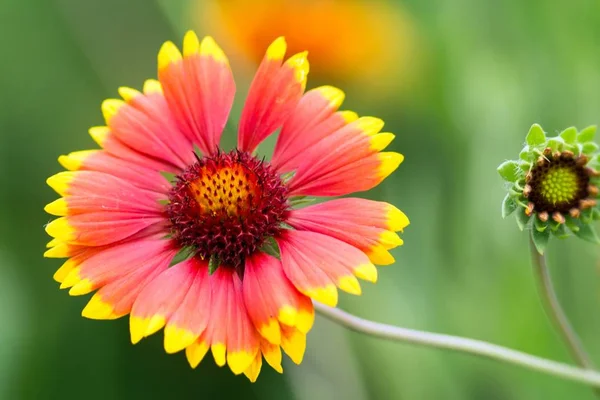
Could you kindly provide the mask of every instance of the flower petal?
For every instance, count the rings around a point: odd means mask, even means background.
[[[72,244],[88,246],[101,246],[105,245],[126,239],[143,230],[154,225],[160,225],[164,223],[164,217],[160,216],[150,217],[143,215],[131,213],[115,212],[100,212],[96,213],[89,213],[57,218],[46,225],[45,230],[51,236],[65,242]]]
[[[357,118],[356,114],[348,112],[335,112],[341,104],[344,98],[344,93],[335,87],[323,86],[307,91],[302,97],[290,118],[286,120],[277,139],[271,163],[277,169],[282,173],[296,169],[300,164],[305,156],[305,151],[326,137]]]
[[[337,130],[308,149],[303,160],[298,167],[290,183],[290,195],[338,196],[358,191],[368,190],[375,186],[396,169],[403,159],[400,154],[387,152],[379,153],[393,140],[394,135],[390,133],[378,133],[383,126],[383,122],[377,118],[363,117]]]
[[[277,239],[280,249],[283,268],[286,275],[299,291],[315,300],[334,307],[337,303],[337,293],[336,286],[350,294],[361,294],[360,286],[354,275],[361,275],[362,271],[374,268],[366,255],[355,247],[332,237],[318,233],[305,231],[287,230]]]
[[[158,72],[159,79],[163,86],[164,93],[170,109],[175,117],[181,130],[205,155],[214,153],[218,149],[220,138],[227,121],[233,102],[235,91],[235,85],[227,57],[211,37],[205,37],[200,43],[195,33],[190,31],[185,34],[183,49],[183,56],[172,42],[165,43],[159,53],[158,59],[159,63]]]
[[[269,342],[277,345],[281,343],[280,323],[292,326],[300,325],[304,333],[309,330],[314,320],[314,311],[309,300],[296,289],[284,274],[280,261],[274,257],[263,253],[257,253],[246,260],[244,273],[243,288],[244,297],[249,316],[259,333]]]
[[[76,257],[81,257],[82,261],[69,271],[61,283],[61,288],[71,288],[69,294],[74,295],[85,294],[112,282],[123,278],[148,264],[159,264],[164,263],[168,264],[175,254],[177,250],[170,241],[164,240],[159,237],[146,237],[141,239],[129,241],[101,248],[88,248]]]
[[[165,329],[164,348],[169,353],[173,353],[179,351],[193,343],[207,327],[210,315],[211,294],[210,277],[208,273],[208,262],[194,258],[188,261],[190,267],[196,270],[195,278],[190,287],[185,297],[177,309],[168,320]]]
[[[345,198],[333,200],[291,211],[288,223],[296,229],[321,233],[343,241],[364,251],[374,263],[385,265],[393,263],[394,259],[387,251],[403,243],[395,231],[404,229],[409,223],[408,219],[400,210],[388,203],[356,198]],[[371,278],[376,279],[376,270],[373,269],[375,275]]]
[[[198,263],[191,259],[177,264],[166,270],[148,285],[144,289],[137,298],[132,308],[130,320],[130,330],[132,343],[137,343],[144,337],[151,335],[163,327],[178,310],[191,289],[200,271]],[[204,328],[189,341],[189,345],[198,337]],[[204,314],[201,308],[194,311],[199,314]],[[207,273],[207,267],[202,271]]]
[[[243,151],[252,152],[267,137],[278,129],[291,116],[299,101],[305,88],[309,65],[306,52],[296,54],[290,57],[287,61],[283,62],[287,45],[281,36],[270,45],[263,59],[253,80],[241,115],[238,138],[238,148]]]
[[[70,153],[59,157],[59,161],[63,167],[71,171],[83,170],[100,172],[114,176],[124,180],[140,188],[149,190],[160,193],[167,193],[171,186],[167,180],[154,165],[150,165],[146,166],[119,158],[103,150],[84,150]]]
[[[258,335],[249,317],[244,304],[241,281],[234,269],[221,266],[211,276],[212,287],[211,314],[206,331],[206,341],[210,346],[214,358],[217,365],[222,366],[227,363],[234,374],[239,374],[243,372],[252,364],[259,349],[260,344]]]
[[[127,159],[127,155],[120,154],[127,149],[131,149],[147,158],[158,160],[170,167],[168,171],[181,171],[195,161],[194,148],[191,140],[178,128],[176,120],[177,115],[172,114],[162,93],[153,91],[145,94],[138,92],[132,95],[130,91],[121,91],[126,100],[112,99],[105,100],[102,105],[102,111],[109,130],[107,136],[102,139],[100,143],[103,148],[118,157]],[[120,143],[126,147],[117,145],[112,147],[109,138]]]

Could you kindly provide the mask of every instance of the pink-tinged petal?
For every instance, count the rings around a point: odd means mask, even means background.
[[[297,196],[301,195],[322,196],[340,196],[356,192],[367,191],[378,185],[398,167],[403,160],[403,156],[399,153],[389,152],[380,152],[349,163],[333,170],[333,165],[320,171],[314,170],[305,163],[305,173],[295,175],[290,183],[290,195]],[[315,158],[310,158],[314,162]]]
[[[306,52],[293,55],[287,61],[283,62],[286,50],[286,42],[281,36],[270,45],[263,59],[253,80],[241,115],[238,138],[238,148],[243,151],[252,152],[267,137],[278,129],[292,114],[304,92],[309,66]]]
[[[357,295],[361,293],[361,288],[355,276],[364,275],[363,270],[373,271],[374,267],[366,255],[357,248],[330,236],[306,231],[287,230],[277,239],[280,249],[283,268],[286,275],[299,291],[315,300],[334,307],[338,299],[336,286],[349,293]]]
[[[297,168],[305,156],[304,152],[321,140],[357,118],[356,114],[348,112],[336,112],[344,98],[344,93],[339,89],[329,86],[323,86],[307,91],[302,97],[290,118],[285,121],[278,136],[271,163],[277,169],[281,172],[287,172]]]
[[[192,258],[169,268],[145,287],[136,300],[131,311],[130,324],[131,339],[134,344],[159,330],[175,315],[189,293],[200,271],[207,274],[207,268],[200,268],[200,264]],[[206,312],[201,308],[189,311],[189,305],[186,311],[202,315],[206,321]],[[205,328],[205,324],[187,344],[191,344],[202,332]],[[179,318],[183,317],[189,320],[192,315],[184,316],[179,313]]]
[[[116,157],[103,150],[87,150],[74,152],[59,157],[59,161],[63,167],[71,171],[81,170],[102,172],[124,180],[140,188],[150,190],[159,193],[167,193],[171,186],[167,179],[153,165],[145,166]]]
[[[128,88],[121,88],[120,92],[126,100],[111,99],[105,100],[102,105],[102,111],[107,125],[110,130],[109,135],[129,148],[149,158],[159,160],[173,167],[168,170],[182,170],[195,161],[194,149],[191,141],[177,126],[176,117],[172,114],[162,93],[153,92],[145,94]],[[110,152],[110,148],[103,145],[106,150]]]
[[[210,344],[212,353],[217,365],[222,366],[227,363],[234,374],[239,374],[243,372],[250,366],[259,350],[259,337],[249,317],[244,304],[241,281],[234,269],[221,266],[211,277],[212,292],[211,315],[206,331],[207,333],[206,342]]]
[[[128,146],[119,140],[107,126],[96,126],[89,129],[89,134],[93,139],[104,151],[117,158],[128,162],[132,164],[157,171],[163,171],[173,173],[177,173],[181,172],[181,168],[175,166],[169,162],[164,160],[151,157],[139,152],[135,149]]]
[[[157,265],[168,264],[177,252],[173,243],[159,237],[145,237],[141,239],[128,241],[102,248],[88,248],[81,257],[87,257],[71,270],[62,281],[61,288],[70,288],[69,295],[82,295],[115,281],[120,280],[141,269],[148,264]]]
[[[397,153],[378,153],[383,149],[393,140],[394,135],[390,133],[378,133],[383,126],[383,121],[370,117],[363,117],[337,130],[308,149],[303,160],[298,167],[295,174],[289,183],[291,195],[337,196],[370,189],[375,186],[396,169],[402,160],[402,156]]]
[[[292,211],[288,220],[288,224],[297,229],[315,232],[327,235],[343,241],[364,251],[374,263],[385,265],[393,263],[395,259],[386,251],[404,243],[394,231],[402,231],[409,223],[408,218],[399,209],[388,203],[356,198],[345,198],[333,200]]]
[[[254,325],[260,334],[272,344],[281,344],[280,323],[292,326],[299,325],[305,332],[309,330],[314,319],[314,313],[311,302],[296,289],[285,275],[280,261],[274,257],[263,253],[257,253],[246,260],[244,273],[243,288],[245,303],[250,317]]]
[[[190,31],[185,35],[183,49],[183,57],[173,42],[168,42],[163,45],[158,56],[158,73],[159,79],[163,86],[165,97],[181,131],[205,154],[211,154],[218,150],[221,135],[227,121],[233,102],[235,91],[235,85],[230,67],[226,56],[211,37],[205,37],[200,44],[195,33]]]
[[[106,173],[91,171],[63,171],[52,176],[47,179],[47,184],[61,196],[86,197],[90,198],[89,205],[95,205],[102,204],[103,200],[107,202],[106,207],[115,202],[122,203],[123,207],[115,207],[119,211],[126,211],[153,212],[158,209],[156,205],[158,201],[166,199],[167,195],[144,189],[135,186],[128,181]],[[86,211],[100,211],[106,209],[102,206],[98,209],[91,207]],[[138,206],[134,206],[137,202]]]
[[[181,350],[192,344],[206,329],[211,313],[211,294],[210,277],[208,273],[208,262],[194,258],[188,261],[189,268],[195,270],[195,277],[185,297],[175,312],[170,316],[165,327],[164,348],[169,353],[173,353]]]
[[[127,275],[100,288],[92,297],[82,312],[82,316],[92,319],[114,319],[129,314],[137,297],[144,288],[155,279],[164,271],[168,269],[169,264],[173,254],[168,253],[139,265],[139,268]]]
[[[117,242],[128,238],[137,233],[154,225],[163,225],[166,218],[160,215],[150,216],[142,214],[123,212],[93,212],[57,218],[46,225],[45,230],[51,236],[61,241],[76,245],[91,246],[102,246]]]

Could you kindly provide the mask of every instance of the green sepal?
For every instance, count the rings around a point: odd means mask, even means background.
[[[574,144],[576,142],[577,136],[577,130],[575,127],[571,127],[564,130],[560,133],[560,137],[562,137],[565,142],[566,143],[570,144]]]
[[[516,220],[520,230],[523,231],[527,225],[531,217],[526,215],[525,212],[525,208],[521,208],[517,211],[516,216]]]
[[[592,222],[593,220],[593,210],[592,208],[588,208],[581,211],[580,220],[582,222],[585,224],[588,224]]]
[[[270,255],[278,259],[280,259],[280,250],[277,241],[272,237],[268,237],[265,241],[261,247],[260,250],[265,253]]]
[[[509,182],[515,182],[518,178],[518,162],[511,160],[502,163],[497,169],[498,172],[503,179]]]
[[[546,140],[546,136],[543,130],[539,124],[533,124],[530,129],[526,137],[526,143],[531,146],[537,146],[543,144]]]
[[[582,239],[590,242],[596,244],[600,244],[600,239],[597,234],[595,230],[591,225],[587,224],[582,224],[577,232],[575,232],[575,235]]]
[[[544,222],[539,219],[539,217],[536,217],[534,220],[534,226],[536,231],[542,232],[546,231],[548,227],[548,222]]]
[[[519,158],[524,161],[531,162],[535,159],[535,155],[534,154],[533,155],[529,146],[525,146],[521,152],[519,154]]]
[[[582,152],[588,155],[591,154],[595,153],[599,148],[598,144],[597,144],[594,142],[587,142],[582,145]]]
[[[315,200],[315,198],[311,198],[306,196],[295,196],[297,197],[292,197],[290,200],[290,206],[295,207],[307,204],[313,203]]]
[[[510,195],[511,194],[507,194],[504,199],[502,205],[502,218],[505,218],[513,213],[518,207],[517,203],[515,201]]]
[[[559,137],[554,137],[550,139],[549,139],[547,143],[547,147],[549,147],[554,151],[561,149],[564,144],[564,141]]]
[[[550,232],[547,230],[541,232],[534,228],[531,232],[531,237],[534,244],[538,252],[543,255],[547,247],[549,240],[550,236]]]
[[[209,268],[209,275],[211,275],[218,269],[220,265],[220,261],[216,256],[212,255],[210,256],[208,268]]]
[[[592,211],[592,219],[595,220],[600,220],[600,210],[597,208],[593,208]]]
[[[593,125],[587,127],[580,131],[577,137],[577,141],[581,143],[583,143],[593,141],[597,128],[597,126]]]
[[[562,239],[566,238],[570,236],[568,232],[567,232],[564,224],[559,224],[556,230],[551,233],[556,237],[560,239]]]
[[[576,234],[580,229],[579,222],[578,220],[573,218],[567,215],[565,223],[568,229],[572,232]]]

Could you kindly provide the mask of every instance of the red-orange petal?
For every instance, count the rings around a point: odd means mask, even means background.
[[[180,306],[194,282],[198,270],[195,261],[188,260],[177,264],[166,270],[150,283],[144,289],[137,298],[132,309],[130,319],[130,327],[131,339],[134,344],[138,342],[144,337],[151,335],[163,327]],[[193,342],[194,338],[189,342]]]
[[[290,225],[299,230],[305,230],[324,234],[336,238],[362,250],[370,256],[371,260],[375,263],[384,265],[392,263],[395,259],[386,251],[402,244],[402,241],[395,232],[404,229],[409,223],[408,219],[400,210],[388,203],[356,198],[345,198],[325,202],[292,211],[288,220]]]
[[[294,287],[284,273],[280,261],[274,257],[263,253],[257,253],[246,260],[244,273],[243,288],[244,297],[249,316],[257,330],[265,339],[274,344],[281,344],[280,323],[292,326],[299,325],[304,332],[308,331],[312,325],[312,319],[314,315],[310,301]]]
[[[185,134],[205,155],[215,153],[218,149],[220,139],[231,109],[235,92],[235,85],[230,67],[226,56],[211,37],[206,37],[200,42],[195,34],[189,30],[184,37],[183,56],[172,42],[165,43],[159,53],[158,77],[163,86],[165,97],[179,127]]]
[[[303,96],[289,119],[285,121],[278,136],[271,163],[277,169],[281,172],[286,172],[296,169],[300,164],[305,156],[304,152],[324,138],[342,127],[352,120],[353,114],[335,112],[342,102],[344,95],[342,91],[330,86],[324,86],[307,91]]]
[[[318,301],[331,306],[336,306],[338,297],[336,286],[345,291],[352,294],[361,294],[361,288],[355,277],[358,271],[362,271],[367,268],[371,270],[375,268],[364,253],[355,247],[332,237],[317,233],[305,231],[287,230],[277,240],[280,248],[283,267],[285,274],[300,292]]]
[[[264,57],[252,82],[241,116],[238,135],[238,148],[243,151],[252,152],[267,137],[278,129],[292,114],[304,91],[309,66],[306,56],[306,52],[294,55],[283,63],[286,50],[285,41],[281,36],[270,45]]]

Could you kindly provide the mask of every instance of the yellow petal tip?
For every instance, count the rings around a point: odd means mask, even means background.
[[[202,360],[207,353],[209,348],[208,344],[204,342],[195,342],[186,348],[186,357],[189,363],[192,368],[196,368]]]
[[[200,43],[198,37],[195,32],[190,30],[186,32],[184,36],[183,45],[183,56],[186,57],[192,56],[198,54],[200,49]]]
[[[268,48],[266,54],[267,59],[272,60],[283,60],[287,49],[287,45],[284,37],[279,37],[273,41]]]
[[[337,306],[338,296],[337,290],[334,284],[330,284],[324,287],[310,289],[304,291],[304,294],[319,302],[329,306],[333,307]]]
[[[371,282],[376,283],[378,276],[378,272],[375,266],[370,263],[362,264],[357,267],[353,270],[354,274],[361,279]]]
[[[215,60],[220,63],[229,64],[228,60],[225,54],[215,41],[211,36],[206,36],[202,41],[200,45],[200,52],[201,56],[207,56],[211,57]]]
[[[343,276],[338,279],[338,287],[342,290],[348,293],[355,295],[361,295],[361,288],[359,283],[355,276],[351,275],[346,275],[348,276]]]
[[[182,54],[174,43],[170,41],[166,41],[161,47],[159,51],[158,58],[158,69],[162,70],[169,66],[172,63],[176,63],[182,60]]]
[[[381,163],[379,167],[378,176],[379,174],[380,179],[384,179],[397,169],[404,159],[404,157],[402,154],[394,152],[383,152],[379,154],[379,159]]]
[[[314,90],[318,90],[325,99],[329,102],[331,107],[336,109],[341,106],[345,98],[345,94],[342,90],[332,86],[322,86]]]
[[[127,105],[123,100],[119,99],[108,99],[104,100],[101,106],[102,113],[104,117],[106,124],[109,126],[110,122],[123,106]]]
[[[67,203],[65,198],[60,198],[46,205],[43,209],[48,213],[57,216],[63,216],[67,215],[68,210]],[[48,247],[52,247],[52,241],[48,245]],[[60,240],[54,243],[60,243]],[[54,241],[58,239],[53,239]]]
[[[128,87],[119,87],[118,90],[119,95],[122,97],[125,102],[129,103],[133,101],[136,97],[142,94],[142,93],[135,89]]]
[[[249,368],[255,358],[255,354],[250,353],[245,351],[241,351],[233,352],[229,351],[227,354],[227,363],[229,367],[235,375],[239,375]]]
[[[391,133],[385,132],[386,133],[381,133],[373,135],[370,141],[372,151],[381,151],[387,147],[394,139],[395,135]]]
[[[149,79],[144,82],[143,89],[144,94],[148,95],[155,94],[162,94],[163,92],[161,83],[157,80],[153,79]]]
[[[86,318],[100,320],[115,319],[116,316],[113,312],[113,306],[108,303],[102,301],[98,295],[94,295],[89,301],[86,306],[82,311],[82,316]]]
[[[94,141],[101,147],[103,147],[103,145],[108,137],[110,133],[110,129],[106,126],[98,126],[94,127],[91,127],[88,131],[88,132]]]
[[[211,351],[216,364],[220,367],[223,367],[226,363],[226,346],[221,343],[211,344]]]

